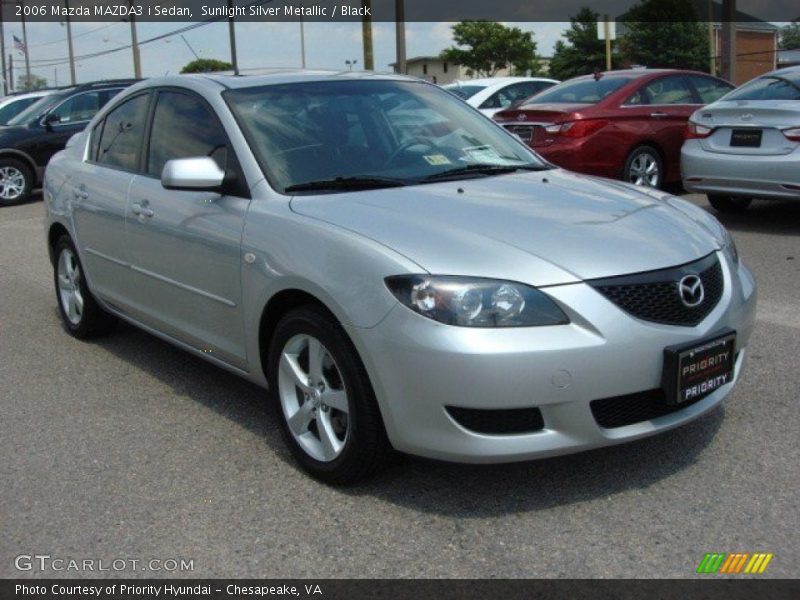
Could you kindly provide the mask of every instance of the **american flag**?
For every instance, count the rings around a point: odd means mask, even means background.
[[[14,35],[13,37],[14,45],[15,49],[19,51],[23,55],[27,53],[27,48],[25,44],[21,39]]]

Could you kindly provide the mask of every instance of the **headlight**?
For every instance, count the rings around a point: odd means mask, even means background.
[[[453,276],[401,275],[386,278],[386,285],[402,304],[422,315],[446,324],[470,327],[514,327],[560,325],[569,323],[569,319],[557,305],[544,293],[532,287],[517,283],[489,279]]]

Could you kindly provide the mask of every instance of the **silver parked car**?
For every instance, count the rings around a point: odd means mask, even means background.
[[[513,461],[577,451],[641,438],[689,422],[721,403],[741,373],[754,317],[756,286],[727,232],[712,216],[686,202],[660,192],[569,173],[544,162],[517,139],[439,87],[406,77],[316,72],[283,73],[256,77],[188,76],[148,80],[117,96],[48,166],[43,190],[48,213],[47,236],[59,308],[67,331],[80,339],[107,333],[120,318],[265,387],[280,412],[284,437],[301,465],[320,480],[342,483],[365,477],[383,463],[391,450],[466,463]]]
[[[683,185],[687,190],[707,194],[712,206],[721,211],[740,211],[746,209],[753,198],[800,200],[800,65],[771,72],[753,80],[693,114],[689,122],[681,157]]]

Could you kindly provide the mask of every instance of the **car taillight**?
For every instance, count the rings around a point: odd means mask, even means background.
[[[545,131],[552,135],[559,135],[565,137],[577,138],[589,136],[603,127],[607,124],[606,120],[593,119],[595,120],[586,119],[588,120],[572,121],[546,126]]]
[[[800,127],[791,128],[782,130],[783,135],[789,140],[794,141],[800,142]]]
[[[701,139],[706,138],[712,133],[713,129],[709,127],[705,126],[689,121],[686,129],[684,139]]]

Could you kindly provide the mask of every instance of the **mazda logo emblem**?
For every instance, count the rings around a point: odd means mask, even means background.
[[[697,275],[691,274],[683,277],[678,283],[678,292],[681,300],[684,305],[690,308],[696,307],[702,303],[704,299],[704,288],[701,280]]]

